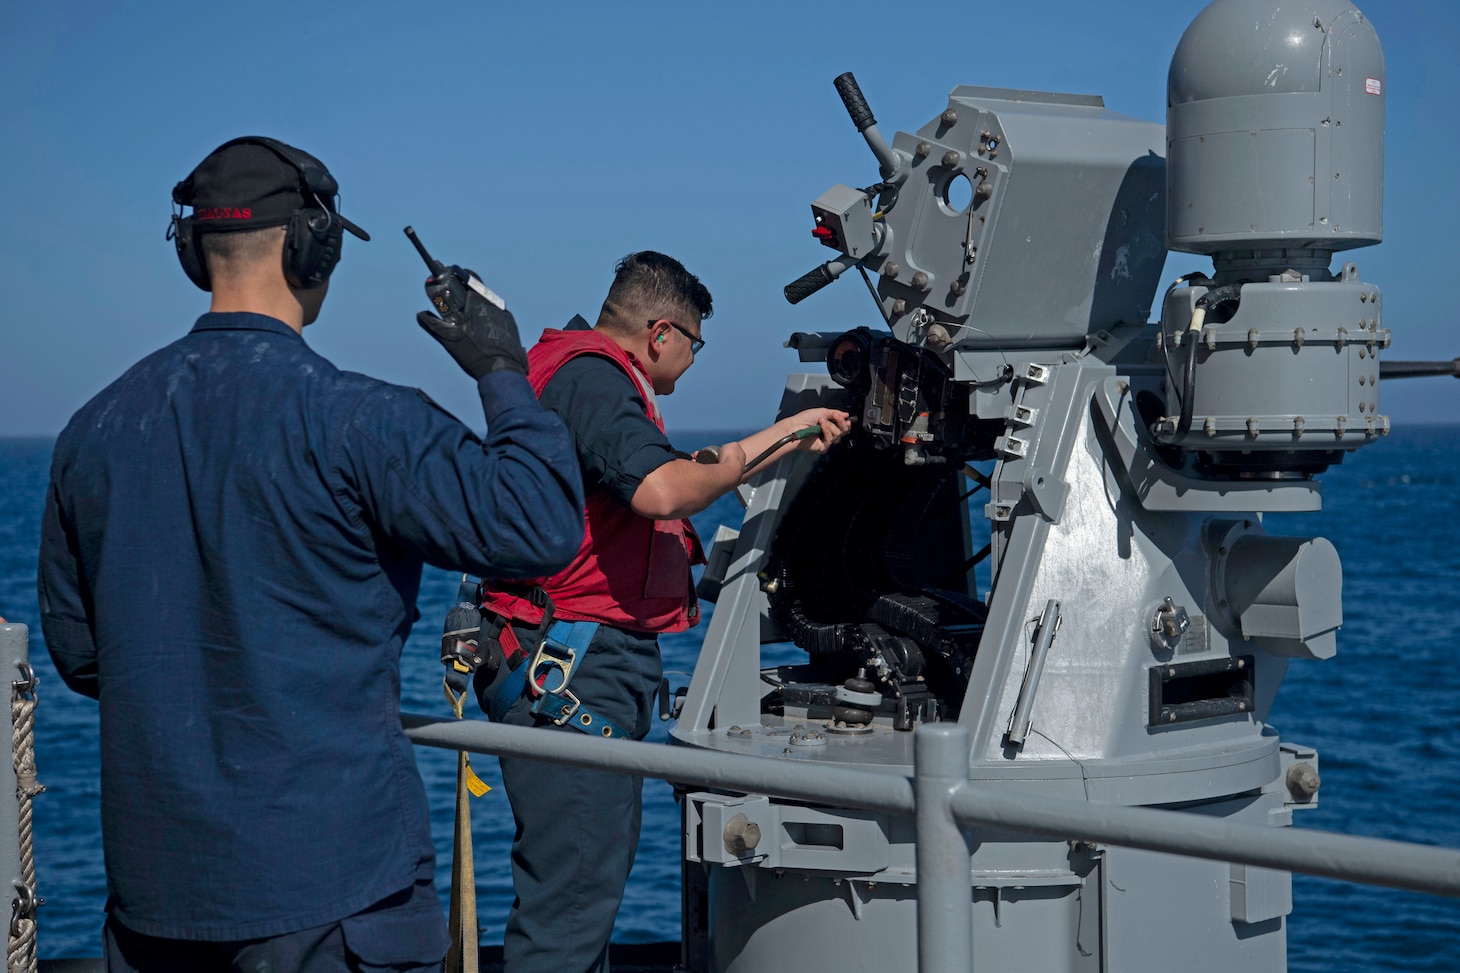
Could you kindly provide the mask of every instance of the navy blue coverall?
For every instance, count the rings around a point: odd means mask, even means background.
[[[499,370],[478,382],[489,434],[482,440],[419,392],[334,368],[280,320],[249,313],[207,314],[188,335],[139,362],[79,411],[57,441],[43,526],[38,590],[46,644],[66,684],[100,702],[102,819],[111,919],[144,936],[232,942],[276,936],[340,921],[347,947],[366,967],[404,965],[446,951],[446,927],[432,880],[433,854],[424,788],[399,720],[399,656],[413,621],[423,562],[494,578],[532,576],[561,569],[581,543],[583,496],[572,444],[561,422],[541,408],[523,376]],[[387,899],[407,907],[360,913]]]

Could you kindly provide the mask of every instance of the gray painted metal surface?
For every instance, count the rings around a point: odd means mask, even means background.
[[[710,594],[717,605],[673,740],[696,750],[904,778],[919,761],[918,727],[966,732],[970,753],[955,808],[979,830],[959,857],[960,901],[972,933],[962,965],[1070,971],[1148,969],[1179,953],[1199,969],[1283,970],[1291,877],[1267,855],[1295,840],[1286,825],[1317,800],[1316,753],[1280,739],[1265,722],[1287,667],[1341,657],[1342,565],[1325,538],[1269,536],[1263,513],[1318,509],[1322,470],[1389,431],[1376,393],[1384,331],[1378,290],[1350,263],[1331,271],[1332,254],[1380,239],[1384,82],[1382,53],[1370,26],[1346,0],[1216,0],[1192,23],[1171,61],[1167,129],[1118,116],[1094,96],[956,87],[940,115],[914,132],[868,135],[883,183],[846,179],[812,204],[820,238],[837,256],[786,292],[797,302],[853,265],[876,274],[876,313],[864,330],[793,337],[803,362],[826,361],[828,377],[792,376],[781,414],[818,403],[846,408],[861,421],[856,435],[817,464],[805,455],[754,482],[743,529],[719,537]],[[694,794],[686,803],[686,836],[719,826],[785,837],[750,849],[687,840],[685,874],[708,889],[708,968],[723,973],[782,965],[806,973],[837,968],[803,942],[847,942],[882,964],[930,917],[910,906],[936,878],[914,833],[895,818],[869,820],[856,802],[807,810],[767,789],[744,795]],[[1175,281],[1158,301],[1156,275],[1166,245],[1212,256],[1212,271]],[[1371,880],[1397,860],[1372,847],[1344,846]],[[872,113],[847,75],[836,82],[860,131]],[[806,654],[798,664],[767,666],[761,646],[790,642]],[[1157,808],[1179,806],[1187,840],[1167,844]],[[1229,828],[1254,836],[1252,857],[1230,858]],[[1448,888],[1447,864],[1423,881]]]
[[[1310,451],[1328,452],[1372,442],[1389,432],[1389,418],[1379,414],[1380,352],[1390,346],[1391,334],[1382,324],[1379,287],[1358,281],[1356,268],[1337,281],[1316,281],[1296,272],[1279,271],[1266,281],[1242,285],[1239,304],[1226,320],[1190,330],[1194,307],[1210,290],[1204,286],[1176,288],[1165,301],[1162,346],[1166,359],[1178,364],[1194,341],[1197,357],[1192,393],[1190,433],[1178,434],[1174,418],[1158,424],[1152,433],[1160,440],[1209,450]]]
[[[1163,258],[1161,127],[1108,112],[1098,97],[963,86],[950,93],[947,109],[915,133],[897,133],[892,147],[912,160],[911,173],[885,217],[887,242],[865,264],[879,274],[877,286],[883,309],[899,339],[915,341],[936,325],[955,347],[993,341],[1004,347],[1080,347],[1088,333],[1124,321],[1145,321]],[[1072,130],[1080,132],[1080,154],[1072,155],[1068,143]]]
[[[919,814],[931,815],[936,831],[933,846],[944,859],[966,843],[941,826],[938,815],[970,827],[1109,843],[1136,849],[1301,872],[1342,880],[1460,898],[1460,850],[1315,831],[1235,824],[1191,810],[1159,810],[1018,794],[968,782],[966,775],[949,775],[955,759],[961,772],[965,762],[967,730],[956,725],[927,725],[910,734],[932,750],[912,779],[898,775],[824,765],[813,759],[773,760],[656,744],[600,740],[569,734],[543,734],[530,728],[405,713],[402,722],[415,745],[526,758],[659,779],[682,785],[770,795],[814,804],[858,808],[923,821]],[[943,807],[918,809],[920,798]],[[1033,884],[1039,876],[1025,873],[1021,878]]]
[[[1172,58],[1168,81],[1168,243],[1171,248],[1197,253],[1288,247],[1333,251],[1375,243],[1382,239],[1382,193],[1385,66],[1378,38],[1362,14],[1348,0],[1225,0],[1209,5],[1186,30]]]
[[[15,767],[11,756],[14,740],[14,729],[8,712],[3,722],[6,727],[4,753],[0,760],[0,879],[6,892],[6,898],[13,900],[19,888],[24,884],[19,839],[19,804]],[[17,623],[0,623],[0,672],[5,674],[3,685],[22,678],[22,673],[30,671],[28,626]],[[9,709],[9,693],[5,693],[5,705]]]
[[[973,949],[967,902],[968,877],[965,866],[970,850],[953,812],[952,797],[965,785],[968,756],[968,732],[959,725],[924,726],[916,735],[915,746],[917,771],[915,781],[917,840],[916,862],[919,885],[919,903],[917,913],[917,941],[918,969],[923,973],[951,973],[966,968]]]

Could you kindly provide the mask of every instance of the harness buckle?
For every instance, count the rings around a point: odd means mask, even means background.
[[[559,707],[557,714],[546,713],[542,714],[548,716],[556,726],[562,726],[569,722],[579,710],[582,702],[568,688],[554,693],[555,697],[563,701]]]

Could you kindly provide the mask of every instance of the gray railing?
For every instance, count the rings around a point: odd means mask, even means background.
[[[968,780],[969,740],[967,729],[957,724],[926,724],[915,730],[914,778],[803,761],[790,761],[655,744],[603,740],[472,720],[462,721],[407,714],[401,720],[414,743],[440,748],[529,758],[666,780],[679,784],[766,795],[838,807],[855,808],[915,818],[917,835],[918,952],[920,973],[964,970],[972,948],[967,909],[970,849],[960,825],[1014,831],[1285,870],[1424,893],[1460,897],[1460,850],[1302,829],[1237,824],[1197,814],[1081,802],[1010,793]],[[23,884],[17,834],[18,808],[0,800],[0,847],[0,884],[7,878],[18,892]],[[28,631],[24,625],[0,625],[0,662],[15,668],[28,661]],[[17,781],[9,761],[0,761],[0,789]]]
[[[671,782],[907,816],[917,820],[917,914],[919,971],[929,973],[965,969],[972,947],[966,903],[970,886],[969,847],[959,825],[1000,829],[1299,872],[1348,881],[1460,898],[1460,850],[1310,830],[1239,824],[1195,814],[1012,794],[968,780],[969,740],[967,729],[957,724],[927,724],[916,729],[914,778],[801,761],[790,761],[646,743],[604,741],[577,734],[553,733],[477,720],[461,721],[406,714],[402,723],[415,744],[534,759],[661,779]]]

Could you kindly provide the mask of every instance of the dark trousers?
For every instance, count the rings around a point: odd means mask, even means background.
[[[108,915],[103,932],[107,973],[387,973],[440,973],[448,942],[445,917],[428,869],[414,885],[344,920],[278,936],[250,940],[213,942],[148,936],[130,929]]]
[[[516,823],[511,860],[516,897],[504,930],[504,956],[507,973],[594,973],[607,969],[607,948],[637,846],[641,820],[641,779],[504,756],[499,764]],[[662,667],[655,637],[601,625],[572,678],[570,688],[586,708],[624,728],[637,741],[649,732]],[[504,714],[503,723],[543,727],[543,732],[581,732],[531,715],[531,698],[524,695]]]

